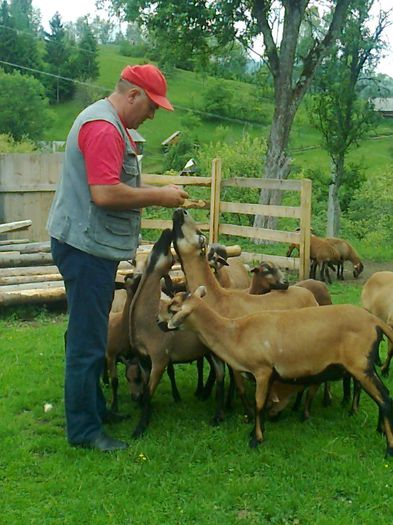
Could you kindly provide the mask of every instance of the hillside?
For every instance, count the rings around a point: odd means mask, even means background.
[[[176,112],[157,111],[154,121],[146,121],[139,130],[146,139],[144,162],[144,170],[152,172],[162,171],[162,154],[160,146],[161,142],[176,130],[185,130],[189,113],[188,109],[201,107],[204,92],[210,79],[189,71],[177,70],[168,77],[168,95],[175,107]],[[330,164],[327,154],[319,147],[320,139],[318,133],[311,127],[305,110],[300,108],[292,131],[290,145],[295,168],[317,168],[327,171]],[[392,146],[393,122],[385,119],[380,125],[376,133],[352,151],[348,157],[349,162],[361,162],[369,175],[382,170],[393,163],[393,150]],[[214,142],[218,141],[235,142],[245,131],[252,136],[261,135],[267,137],[268,125],[261,125],[235,122],[223,119],[208,122],[202,120],[200,125],[192,130],[201,142]],[[95,83],[111,91],[117,80],[120,71],[125,65],[142,62],[136,59],[119,55],[117,46],[101,46],[99,58],[100,68],[100,77]],[[46,133],[46,140],[64,140],[75,117],[82,108],[80,103],[73,101],[52,107],[56,117],[54,124]],[[247,84],[222,79],[238,97],[254,88]],[[273,111],[273,104],[268,100],[263,103],[268,122]],[[238,114],[233,117],[239,119]]]

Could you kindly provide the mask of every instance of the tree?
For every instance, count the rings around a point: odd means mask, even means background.
[[[97,41],[86,17],[84,17],[83,22],[78,40],[78,54],[76,60],[76,69],[79,80],[96,79],[99,74]]]
[[[31,0],[12,0],[11,4],[4,0],[0,7],[0,59],[14,65],[1,64],[5,71],[12,72],[16,66],[21,66],[19,71],[23,74],[33,74],[38,76],[38,73],[33,73],[28,69],[40,69],[42,65],[37,46],[36,20],[31,4]]]
[[[331,22],[323,35],[313,35],[303,57],[297,57],[296,53],[301,25],[311,0],[284,0],[277,2],[266,0],[226,0],[219,2],[210,2],[206,0],[157,0],[153,2],[145,0],[106,0],[110,4],[116,4],[116,8],[123,10],[124,17],[128,20],[138,20],[149,28],[160,31],[166,35],[167,42],[178,49],[183,53],[204,55],[212,51],[208,44],[213,35],[220,46],[239,39],[246,46],[251,46],[256,36],[262,35],[264,43],[264,57],[273,78],[275,108],[269,135],[265,164],[265,177],[272,178],[286,179],[290,171],[290,164],[287,152],[290,133],[297,110],[309,87],[317,67],[340,31],[346,16],[350,0],[330,0],[325,3],[332,13]],[[280,192],[264,192],[261,195],[260,203],[279,203],[281,197]],[[260,217],[256,217],[255,226],[273,225],[275,220],[267,221]],[[284,16],[277,32],[277,14]]]
[[[72,79],[75,70],[71,50],[65,29],[64,29],[60,15],[57,11],[49,22],[51,31],[50,33],[45,32],[45,59],[48,66],[48,71],[52,76],[46,77],[44,81],[49,99],[58,103],[63,100],[71,99],[74,91],[74,85],[72,81],[66,79]]]
[[[359,79],[361,75],[368,76],[375,67],[378,59],[378,51],[381,45],[381,36],[388,22],[388,13],[381,11],[377,25],[374,31],[370,31],[370,10],[375,0],[360,0],[355,2],[345,24],[340,38],[332,49],[329,57],[325,59],[320,73],[316,78],[316,88],[317,92],[312,98],[311,109],[312,121],[322,135],[323,145],[330,157],[332,165],[331,179],[329,185],[327,235],[332,236],[337,236],[339,232],[341,211],[340,200],[340,190],[344,182],[346,173],[345,166],[345,161],[348,151],[356,145],[375,123],[376,116],[369,102],[360,96]]]
[[[0,69],[0,133],[6,133],[12,136],[14,140],[19,141],[26,137],[33,140],[42,139],[45,130],[51,123],[52,117],[49,109],[49,105],[43,85],[36,79],[26,75],[22,75],[17,71],[9,74]]]

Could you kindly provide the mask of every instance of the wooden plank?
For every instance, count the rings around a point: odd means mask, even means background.
[[[0,233],[4,233],[14,231],[23,230],[28,228],[31,226],[32,222],[31,220],[24,220],[20,221],[12,222],[0,224]]]
[[[299,236],[298,232],[288,232],[284,231],[250,227],[224,224],[220,224],[219,231],[220,235],[224,234],[243,237],[280,242],[289,243],[294,242],[298,242]]]
[[[0,246],[14,244],[26,243],[30,242],[29,239],[8,239],[6,240],[0,240]]]
[[[300,265],[300,258],[290,258],[283,256],[279,256],[266,254],[247,252],[242,251],[242,258],[245,263],[251,263],[255,261],[261,262],[266,260],[266,262],[270,261],[276,264],[281,268],[292,270],[298,270]]]
[[[259,188],[279,190],[288,191],[301,191],[301,180],[292,180],[270,179],[255,178],[241,177],[234,177],[234,178],[223,180],[221,186],[228,186],[250,188]]]
[[[220,202],[220,212],[241,213],[249,215],[263,215],[275,217],[301,218],[301,208],[297,207],[270,205],[250,204],[246,203],[224,202]]]
[[[21,253],[50,252],[50,241],[46,241],[44,242],[33,242],[21,243],[5,245],[0,246],[0,253],[8,251],[17,251]]]
[[[185,176],[173,175],[142,174],[142,182],[148,184],[166,185],[169,184],[185,185],[206,186],[210,186],[212,181],[210,177]]]
[[[154,219],[143,219],[142,217],[142,228],[157,229],[163,229],[168,228],[172,229],[172,224],[173,224],[172,220]],[[209,224],[199,223],[198,225],[201,230],[209,230]]]
[[[26,193],[49,192],[55,192],[57,184],[41,183],[43,184],[38,184],[30,185],[32,184],[13,185],[15,184],[1,185],[0,188],[0,193]]]
[[[49,264],[53,263],[52,255],[49,253],[44,253],[41,252],[33,254],[26,254],[3,256],[5,255],[0,254],[0,268],[10,267],[17,266],[36,265]]]
[[[46,282],[24,283],[20,284],[4,285],[0,287],[0,293],[7,293],[15,291],[28,290],[32,290],[39,289],[44,290],[52,288],[58,288],[64,285],[63,281],[50,281]]]
[[[11,285],[18,284],[33,283],[40,282],[40,283],[48,281],[59,281],[63,279],[60,273],[53,273],[49,274],[29,275],[25,275],[19,276],[19,275],[0,277],[0,285]]]
[[[38,303],[54,302],[55,301],[65,300],[66,296],[64,287],[59,287],[57,288],[42,289],[22,290],[14,291],[5,293],[0,290],[0,306],[8,306],[17,304]]]
[[[214,159],[212,162],[212,178],[211,195],[210,212],[209,235],[209,244],[216,243],[218,240],[219,220],[220,202],[221,178],[221,163],[220,159]]]
[[[49,265],[45,266],[36,266],[16,267],[12,267],[0,268],[0,278],[4,277],[13,276],[17,276],[40,275],[51,273],[58,273],[58,268],[54,265]]]
[[[301,206],[300,231],[299,253],[300,261],[299,276],[300,280],[308,278],[310,269],[310,246],[311,224],[311,202],[312,182],[308,179],[302,179]]]

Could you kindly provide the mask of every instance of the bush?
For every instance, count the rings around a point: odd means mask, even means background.
[[[266,144],[264,140],[260,138],[252,138],[246,134],[240,140],[233,143],[221,142],[202,146],[196,156],[197,165],[203,175],[210,175],[211,169],[211,163],[214,158],[221,158],[222,162],[222,175],[224,179],[235,177],[243,177],[258,178],[262,177],[264,168],[264,159],[266,151]],[[223,189],[221,193],[221,199],[224,201],[231,201],[249,203],[258,203],[259,197],[259,190],[251,188],[241,188],[229,187]],[[243,216],[223,213],[224,222],[249,226],[253,221],[253,215]]]
[[[111,93],[109,91],[105,91],[102,87],[91,85],[85,85],[87,84],[95,82],[87,80],[85,84],[77,84],[75,89],[74,98],[80,108],[84,108],[105,96],[107,96]]]
[[[164,161],[164,170],[166,171],[170,170],[181,171],[187,162],[190,158],[194,158],[197,152],[198,146],[195,137],[192,136],[191,133],[186,131],[181,134],[178,142],[170,146],[168,151],[165,156]]]
[[[343,219],[343,232],[350,237],[353,236],[358,239],[362,239],[367,243],[375,243],[375,245],[383,243],[393,243],[393,194],[391,190],[393,183],[393,168],[384,174],[374,175],[372,179],[368,180],[364,183],[354,193],[346,215]]]
[[[0,69],[0,133],[5,133],[11,135],[15,141],[19,141],[27,137],[32,140],[37,140],[42,139],[45,130],[50,126],[52,119],[52,113],[49,109],[49,104],[48,100],[45,96],[45,91],[43,85],[36,79],[27,75],[22,75],[18,72],[8,74]]]
[[[134,44],[124,38],[119,45],[119,54],[125,56],[130,56],[138,58],[143,58],[148,51],[146,44]]]
[[[0,153],[28,153],[33,151],[37,148],[34,143],[28,140],[18,142],[13,139],[11,135],[7,134],[0,134]]]

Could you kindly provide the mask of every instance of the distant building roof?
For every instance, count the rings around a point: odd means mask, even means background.
[[[385,112],[393,112],[393,98],[375,98],[371,100],[373,101],[372,102],[376,111]]]
[[[181,131],[176,131],[167,138],[160,144],[163,146],[164,146],[168,145],[181,134]]]

